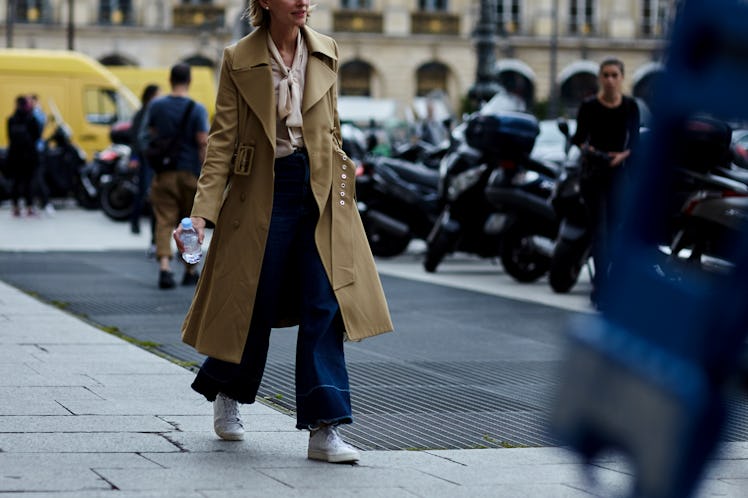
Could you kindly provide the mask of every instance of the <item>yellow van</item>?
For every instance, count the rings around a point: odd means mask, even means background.
[[[146,68],[131,66],[108,66],[107,68],[126,86],[139,98],[147,84],[156,84],[160,86],[162,95],[170,91],[169,79],[170,71],[169,67]],[[215,74],[213,69],[205,66],[191,66],[191,80],[189,96],[206,107],[211,123],[215,112],[216,87],[215,80]]]
[[[0,117],[4,121],[13,113],[15,97],[22,94],[37,94],[43,109],[48,118],[44,136],[48,136],[54,127],[51,111],[56,107],[73,133],[73,141],[83,149],[90,160],[94,152],[104,149],[111,143],[109,135],[111,125],[118,121],[129,121],[139,106],[139,99],[101,64],[84,54],[68,51],[25,49],[0,49]],[[0,129],[0,146],[7,146],[7,127],[3,125]]]

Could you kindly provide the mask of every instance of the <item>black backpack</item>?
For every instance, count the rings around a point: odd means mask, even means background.
[[[157,173],[168,171],[173,171],[177,169],[177,155],[183,138],[185,126],[195,104],[191,99],[182,116],[176,131],[175,135],[166,137],[157,137],[150,139],[143,153],[150,167]]]

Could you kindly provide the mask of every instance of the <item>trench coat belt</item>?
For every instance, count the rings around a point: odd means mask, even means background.
[[[354,282],[355,278],[354,265],[354,230],[356,226],[355,219],[357,215],[357,206],[353,195],[355,178],[355,163],[341,151],[333,159],[332,206],[332,283],[333,289],[338,289]]]

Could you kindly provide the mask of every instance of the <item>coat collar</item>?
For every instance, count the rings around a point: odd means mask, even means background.
[[[267,96],[273,84],[269,51],[267,47],[267,28],[261,27],[236,43],[231,64],[231,72],[240,94],[262,123],[265,132],[272,144],[275,144],[275,99],[273,95]],[[323,36],[304,25],[302,31],[310,56],[307,63],[304,94],[302,100],[302,114],[318,102],[335,83],[337,78],[336,72],[330,67],[329,60],[333,61],[332,66],[337,67],[337,57],[336,48],[331,38]]]

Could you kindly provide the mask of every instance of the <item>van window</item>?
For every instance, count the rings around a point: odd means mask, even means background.
[[[99,88],[90,88],[85,90],[84,101],[84,112],[88,123],[108,125],[117,121],[117,109],[115,91]]]

